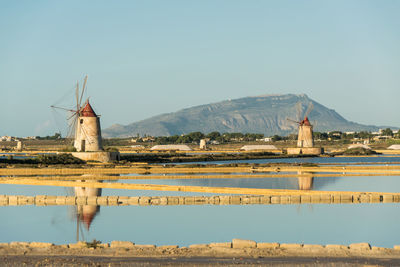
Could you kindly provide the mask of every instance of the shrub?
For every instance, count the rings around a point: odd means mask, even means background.
[[[71,154],[64,154],[52,155],[48,155],[42,154],[37,157],[37,162],[43,164],[83,164],[86,162],[82,160],[72,156]]]
[[[357,147],[359,148],[354,148],[348,149],[338,155],[373,155],[378,154],[377,152],[370,149],[363,148],[361,147]]]

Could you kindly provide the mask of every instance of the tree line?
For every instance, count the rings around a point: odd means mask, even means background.
[[[158,144],[168,144],[191,143],[199,143],[201,139],[206,139],[209,141],[214,141],[219,143],[238,142],[254,141],[259,140],[264,138],[264,134],[252,133],[221,133],[216,131],[206,134],[198,131],[186,134],[169,136],[164,136],[154,137],[154,142]],[[315,140],[341,140],[364,139],[372,139],[375,135],[370,132],[364,131],[357,132],[351,133],[347,133],[339,131],[333,131],[329,132],[314,132],[313,135]],[[271,137],[271,141],[275,142],[280,141],[297,140],[297,134],[292,134],[285,136],[275,135]],[[382,130],[381,135],[396,137],[400,137],[399,134],[394,134],[390,128]]]
[[[186,134],[181,135],[165,136],[155,137],[155,143],[160,144],[165,144],[188,143],[199,143],[201,139],[207,139],[210,141],[215,141],[219,143],[222,143],[238,141],[254,141],[264,138],[264,134],[250,133],[221,133],[217,131],[206,134],[199,132],[194,132]]]

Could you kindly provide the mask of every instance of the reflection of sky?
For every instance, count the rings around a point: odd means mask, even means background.
[[[72,188],[67,188],[59,186],[42,186],[20,185],[16,185],[0,184],[0,194],[13,195],[25,195],[29,196],[44,195],[58,195],[60,196],[73,195]],[[103,188],[102,191],[102,196],[188,196],[199,195],[199,193],[165,191],[165,192],[160,191],[138,190],[133,190],[113,189]],[[201,195],[207,196],[216,195],[212,194],[201,193]]]
[[[351,191],[380,192],[400,192],[400,176],[356,176],[354,177],[349,176],[345,177],[313,177],[313,190],[332,191]],[[298,190],[298,178],[255,178],[233,179],[226,178],[228,179],[186,179],[164,180],[134,180],[120,181],[125,183],[146,184],[184,185],[197,186],[228,187],[253,188],[282,189],[291,189]]]
[[[281,159],[283,158],[275,159],[263,159],[241,160],[235,160],[234,163],[257,163],[261,164],[266,163],[367,163],[365,162],[374,163],[396,162],[400,162],[400,157],[398,156],[382,155],[384,156],[362,157],[317,157],[293,158]],[[234,161],[209,161],[207,162],[194,162],[176,163],[172,163],[177,165],[180,164],[228,164]]]
[[[183,246],[196,243],[223,242],[236,238],[250,239],[261,242],[299,243],[322,244],[346,244],[360,242],[368,242],[376,246],[391,247],[398,243],[400,236],[398,229],[398,222],[400,218],[398,211],[398,204],[343,204],[339,205],[312,204],[284,205],[202,206],[152,206],[144,207],[136,206],[102,207],[100,212],[93,222],[89,233],[85,232],[86,241],[98,240],[109,242],[113,240],[128,240],[140,244],[155,244],[159,245],[176,244]],[[27,241],[53,242],[57,244],[75,242],[76,221],[69,218],[68,207],[64,206],[50,206],[38,207],[23,206],[19,207],[0,207],[2,218],[8,218],[0,220],[0,242]]]
[[[254,188],[277,189],[290,189],[299,190],[299,185],[298,178],[244,178],[203,179],[162,179],[146,180],[125,180],[111,181],[114,182],[137,184],[157,184],[172,185],[195,186],[224,187]],[[314,177],[312,189],[326,191],[346,191],[369,192],[400,192],[400,176],[348,176],[346,177]],[[11,185],[5,184],[0,186],[0,194],[11,195],[27,195],[31,196],[40,195],[70,195],[70,189],[64,187],[52,186]],[[165,191],[159,191],[112,189],[104,188],[102,195],[105,196],[111,195],[128,196],[175,196],[204,195],[213,195],[213,194]]]

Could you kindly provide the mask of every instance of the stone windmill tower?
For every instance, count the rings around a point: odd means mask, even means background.
[[[298,136],[297,147],[301,147],[310,148],[314,146],[313,133],[313,128],[309,121],[307,116],[304,117],[304,118],[299,124]]]
[[[313,108],[313,105],[311,101],[307,109],[306,113],[305,113],[302,121],[288,119],[290,121],[298,124],[298,136],[297,147],[300,148],[310,148],[314,147],[313,132],[313,128],[308,118],[308,116],[311,112]],[[298,120],[301,118],[302,108],[301,109],[301,105],[300,101],[297,105],[297,109],[298,115],[297,113]]]
[[[76,98],[76,109],[68,109],[60,107],[55,106],[51,106],[52,108],[56,108],[68,111],[73,114],[68,117],[72,131],[69,132],[74,132],[74,146],[78,152],[92,152],[103,151],[102,142],[100,123],[100,118],[94,111],[92,107],[89,102],[89,98],[85,101],[84,105],[81,105],[86,87],[87,81],[88,76],[86,74],[81,91],[79,87],[79,83],[77,83],[75,92]]]
[[[84,106],[80,108],[78,113],[76,115],[76,128],[75,135],[74,146],[78,152],[86,152],[101,151],[103,150],[102,143],[100,123],[100,119],[98,115],[94,111],[88,100],[86,100]]]
[[[313,131],[313,127],[309,121],[308,116],[313,109],[313,105],[311,101],[308,106],[307,110],[304,115],[302,120],[300,121],[302,110],[300,101],[297,106],[298,116],[298,120],[294,120],[288,119],[290,121],[298,124],[298,131],[297,148],[287,148],[288,154],[310,154],[317,155],[323,153],[323,148],[318,148],[314,147]]]

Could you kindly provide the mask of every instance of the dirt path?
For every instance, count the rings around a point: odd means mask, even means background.
[[[105,266],[193,266],[300,266],[391,266],[400,266],[400,259],[394,259],[345,257],[338,258],[334,257],[284,257],[250,258],[229,258],[199,257],[158,258],[142,257],[114,257],[92,256],[75,256],[71,255],[65,256],[32,256],[21,255],[17,256],[0,256],[0,266],[96,266],[100,267]]]
[[[228,247],[220,247],[223,243],[210,243],[210,245],[192,245],[196,248],[189,247],[167,246],[157,247],[153,245],[134,245],[125,241],[115,241],[115,246],[108,246],[88,247],[88,244],[82,242],[66,245],[54,245],[46,243],[34,243],[16,242],[8,244],[4,243],[0,246],[0,266],[133,266],[243,266],[247,265],[256,266],[379,266],[400,266],[400,250],[396,245],[395,249],[371,247],[366,243],[353,244],[349,246],[337,245],[322,246],[316,245],[283,244],[279,246],[274,243],[261,243],[269,248],[247,247],[240,248]],[[216,247],[211,244],[221,245]]]

